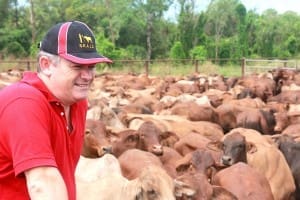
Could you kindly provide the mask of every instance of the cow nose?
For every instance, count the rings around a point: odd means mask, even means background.
[[[162,155],[163,154],[163,150],[162,145],[153,145],[152,148],[152,152],[156,155]]]
[[[224,155],[223,157],[222,155],[221,163],[225,165],[232,165],[231,161],[232,161],[231,157],[229,156]]]
[[[112,153],[112,147],[110,146],[105,146],[107,147],[103,147],[103,149],[102,149],[104,153]]]
[[[281,132],[282,131],[280,127],[279,126],[275,126],[274,129],[275,132]]]

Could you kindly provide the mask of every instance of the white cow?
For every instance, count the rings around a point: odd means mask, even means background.
[[[78,200],[140,200],[148,199],[167,200],[175,200],[174,193],[174,185],[173,180],[162,168],[154,166],[145,167],[137,179],[131,180],[126,179],[122,174],[118,160],[113,155],[107,154],[100,158],[87,158],[81,157],[77,167],[75,175],[76,179],[77,197]]]

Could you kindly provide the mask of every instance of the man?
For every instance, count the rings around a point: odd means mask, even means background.
[[[50,29],[41,43],[38,58],[38,72],[25,72],[21,81],[1,90],[0,97],[0,200],[25,199],[62,200],[67,199],[76,200],[75,178],[74,174],[76,165],[78,161],[82,147],[87,107],[87,97],[89,89],[94,77],[96,63],[112,63],[109,59],[97,53],[94,35],[87,25],[78,21],[58,23]]]

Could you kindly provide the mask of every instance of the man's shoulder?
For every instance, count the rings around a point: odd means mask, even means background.
[[[1,101],[6,100],[4,99],[8,99],[23,98],[21,97],[27,98],[31,98],[40,97],[42,94],[38,89],[33,86],[23,82],[16,82],[18,83],[14,83],[4,88],[0,91],[0,97]]]

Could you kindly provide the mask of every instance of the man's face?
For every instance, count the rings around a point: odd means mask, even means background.
[[[52,93],[66,105],[69,105],[83,99],[87,98],[88,96],[89,89],[94,79],[95,71],[95,65],[84,65],[73,63],[62,58],[60,58],[58,62],[50,67],[51,73],[50,81],[52,86]]]

